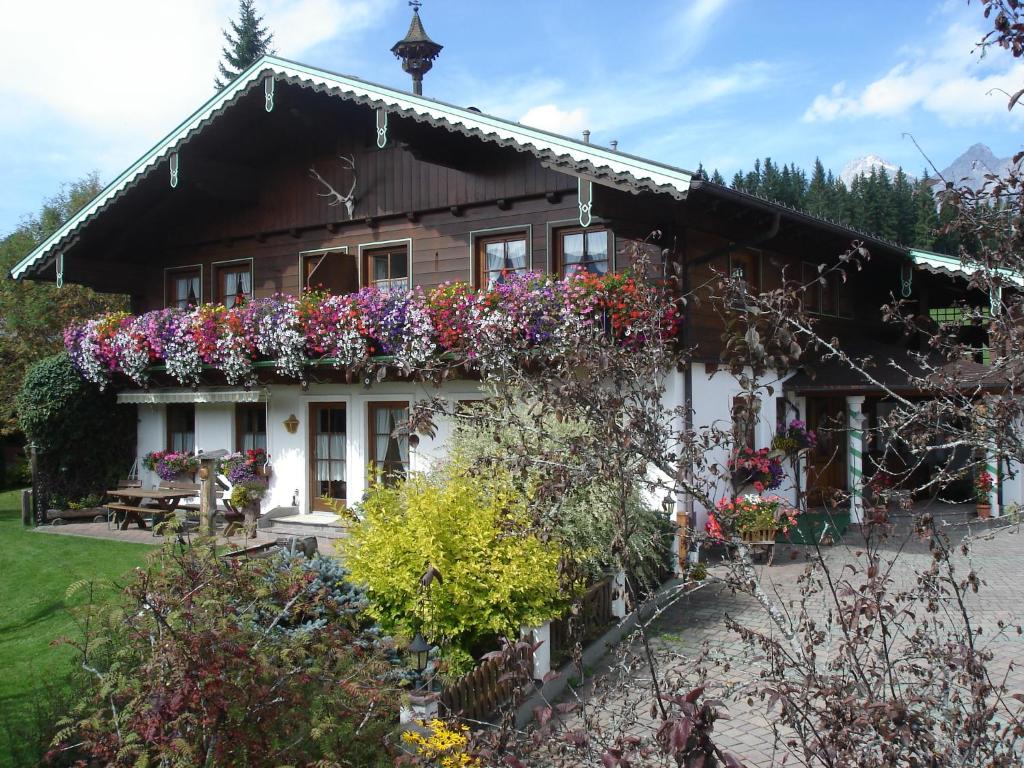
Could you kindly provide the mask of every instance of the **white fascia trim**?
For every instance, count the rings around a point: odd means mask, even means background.
[[[639,181],[648,180],[654,185],[669,187],[682,195],[688,191],[692,176],[686,171],[516,123],[411,94],[271,56],[264,56],[255,62],[232,83],[205,103],[112,182],[95,198],[14,267],[9,274],[16,280],[41,260],[70,233],[187,140],[189,136],[216,112],[247,91],[271,70],[278,79],[305,82],[350,93],[355,96],[382,103],[395,110],[407,110],[523,145],[554,152],[578,162],[587,162],[598,168],[607,168],[613,172],[628,174]],[[188,175],[188,160],[184,158],[183,175]]]
[[[958,258],[933,252],[911,249],[910,254],[915,265],[926,266],[962,276],[966,279],[970,278],[976,270],[970,269],[970,263],[965,267],[964,263]],[[996,269],[995,273],[1012,283],[1024,287],[1024,276],[1007,269]]]
[[[121,404],[153,404],[208,403],[252,403],[267,402],[268,396],[266,390],[220,390],[192,391],[181,391],[143,392],[138,391],[117,393],[117,402]]]

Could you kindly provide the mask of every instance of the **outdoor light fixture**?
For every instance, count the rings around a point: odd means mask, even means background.
[[[422,675],[427,666],[429,652],[431,648],[430,644],[424,639],[421,633],[417,632],[414,638],[408,647],[408,651],[414,655],[415,659],[415,668],[418,673]]]
[[[296,434],[299,424],[299,420],[293,413],[282,423],[289,434]]]

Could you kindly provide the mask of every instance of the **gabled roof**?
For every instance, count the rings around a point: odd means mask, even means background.
[[[324,93],[486,141],[532,153],[549,167],[638,191],[666,193],[677,199],[685,199],[693,175],[688,171],[608,149],[468,109],[272,56],[263,56],[228,86],[210,99],[114,180],[94,199],[13,268],[10,274],[16,279],[56,257],[82,227],[184,146],[207,125],[228,109],[242,96],[271,78],[276,83],[286,83]]]

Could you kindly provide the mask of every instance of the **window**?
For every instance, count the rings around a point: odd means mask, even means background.
[[[247,261],[221,265],[216,266],[216,300],[228,308],[239,306],[247,302],[252,296],[252,260]]]
[[[408,402],[387,402],[385,403],[370,403],[369,408],[369,445],[370,461],[378,481],[389,484],[400,478],[405,477],[408,471],[409,451],[408,434],[395,434],[395,429],[406,424],[409,417]]]
[[[804,302],[804,309],[809,312],[819,314],[833,316],[852,316],[852,308],[843,288],[842,275],[837,271],[830,271],[826,270],[824,274],[820,272],[817,264],[803,262],[801,278],[805,287]]]
[[[755,294],[761,292],[760,252],[747,250],[730,254],[729,262],[730,278],[742,281],[746,284],[746,290]]]
[[[528,253],[526,233],[520,232],[477,239],[477,277],[478,287],[485,288],[500,282],[506,275],[514,273],[525,273],[528,268]]]
[[[602,275],[609,271],[610,264],[609,253],[610,232],[603,229],[587,228],[589,229],[565,229],[557,231],[555,242],[556,258],[555,271],[563,277],[574,271],[581,270],[591,273]]]
[[[365,270],[367,285],[376,287],[381,290],[387,292],[408,290],[410,286],[409,273],[409,254],[408,247],[404,245],[395,247],[371,250],[365,253]]]
[[[838,311],[841,286],[841,275],[837,272],[833,271],[824,276],[825,282],[820,288],[821,302],[821,314],[828,315],[834,316],[838,315]]]
[[[195,449],[195,406],[191,404],[172,404],[166,406],[167,428],[167,448],[171,451],[183,453],[193,453]]]
[[[820,313],[822,304],[821,299],[821,285],[819,281],[818,265],[806,262],[802,262],[802,282],[805,287],[804,300],[804,309],[809,312],[816,313]]]
[[[335,295],[347,294],[358,290],[357,262],[345,249],[324,252],[306,253],[300,255],[300,287],[302,291],[317,290],[325,290]]]
[[[172,270],[167,272],[165,289],[166,291],[165,306],[183,309],[196,305],[202,301],[201,286],[201,267],[191,267],[183,269]]]
[[[760,400],[746,395],[734,396],[732,407],[733,429],[736,449],[745,448],[755,449],[756,440],[756,426],[760,409]]]
[[[240,404],[236,406],[236,414],[235,449],[240,452],[259,449],[266,450],[267,446],[267,429],[266,408],[263,403],[255,404]]]

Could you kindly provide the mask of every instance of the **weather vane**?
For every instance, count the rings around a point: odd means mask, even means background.
[[[408,5],[412,7],[417,14],[422,4],[421,0],[409,0]]]

